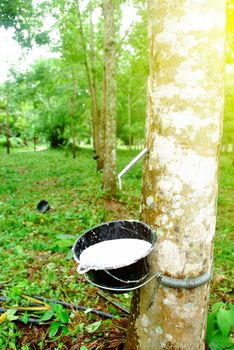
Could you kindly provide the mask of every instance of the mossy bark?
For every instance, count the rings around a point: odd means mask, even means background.
[[[148,109],[146,137],[146,143],[149,149],[144,166],[141,211],[142,219],[158,231],[158,239],[154,251],[150,258],[151,271],[159,271],[168,276],[176,278],[190,278],[198,276],[212,267],[213,244],[216,218],[217,182],[218,161],[220,146],[224,98],[224,48],[225,26],[225,1],[215,0],[180,0],[175,3],[164,0],[149,0],[150,76],[148,86]],[[125,350],[158,350],[162,349],[187,350],[197,350],[206,349],[204,344],[209,290],[209,284],[190,290],[159,288],[153,304],[149,309],[148,304],[154,290],[154,282],[150,282],[133,297],[127,340]]]

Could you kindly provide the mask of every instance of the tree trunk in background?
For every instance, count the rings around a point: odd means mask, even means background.
[[[5,131],[6,139],[6,144],[7,154],[10,154],[10,148],[11,144],[10,139],[10,132],[11,134],[10,129],[9,115],[9,111],[7,109],[6,118],[6,133]]]
[[[100,152],[102,160],[103,160],[102,169],[104,169],[105,151],[105,128],[106,110],[106,77],[105,66],[104,64],[103,70],[102,89],[102,104],[100,120],[99,133],[101,139],[100,146]]]
[[[116,188],[116,117],[116,79],[115,72],[116,74],[115,41],[114,14],[114,1],[110,0],[103,0],[104,26],[104,50],[105,94],[105,122],[104,120],[105,127],[105,157],[103,177],[103,185],[104,189],[112,194],[115,194]]]
[[[103,140],[102,129],[103,129],[101,115],[98,103],[96,80],[95,57],[95,52],[93,38],[92,13],[91,10],[90,17],[90,41],[89,46],[90,44],[91,58],[88,57],[87,48],[87,43],[85,38],[79,5],[78,0],[76,2],[77,8],[77,12],[79,23],[79,29],[81,37],[83,52],[83,57],[87,78],[90,96],[91,98],[92,128],[93,126],[93,140],[94,148],[96,153],[97,167],[97,171],[102,170],[103,168],[103,156],[102,152],[104,139]]]
[[[10,121],[9,104],[9,93],[7,90],[7,97],[6,102],[7,100],[6,107],[6,127],[5,132],[6,140],[6,144],[7,154],[10,154],[10,148],[11,144],[10,139],[11,132],[10,127]]]
[[[131,86],[129,86],[128,99],[128,118],[129,134],[128,138],[129,140],[129,146],[131,150],[132,143],[131,128],[132,125],[131,120]]]
[[[150,259],[151,271],[161,271],[164,275],[176,278],[193,278],[211,269],[216,215],[218,157],[219,153],[224,99],[224,55],[225,19],[225,1],[216,0],[208,1],[181,0],[177,3],[160,0],[149,0],[150,72],[147,129],[147,145],[150,150],[145,161],[142,194],[142,219],[158,231],[158,238],[155,249]],[[208,284],[191,290],[167,288],[160,288],[151,307],[147,306],[153,291],[154,281],[134,293],[125,350],[158,350],[162,349],[185,350],[198,350],[205,349],[204,341],[205,337],[209,288]]]
[[[91,85],[93,100],[94,116],[93,121],[93,128],[96,130],[94,131],[95,137],[95,149],[97,157],[97,171],[102,171],[104,167],[104,128],[102,114],[99,107],[97,93],[96,78],[95,57],[96,59],[95,50],[94,37],[92,17],[93,13],[92,9],[90,12],[90,56],[91,78]]]
[[[33,138],[34,151],[36,151],[37,142],[37,138],[35,132]]]
[[[75,103],[77,92],[77,88],[78,82],[74,72],[72,73],[73,87],[73,96],[71,97],[70,110],[70,117],[71,121],[70,126],[72,142],[71,149],[72,155],[75,160],[76,157],[76,153],[77,147],[75,137],[75,127],[74,123],[75,109]]]

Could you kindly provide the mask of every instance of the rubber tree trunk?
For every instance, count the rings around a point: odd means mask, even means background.
[[[99,151],[101,155],[102,162],[102,166],[101,170],[105,169],[104,168],[105,150],[105,134],[106,136],[105,130],[106,110],[106,78],[105,63],[103,69],[102,89],[102,95],[101,112],[99,122],[100,120],[99,129],[99,138],[100,136],[99,145]]]
[[[91,88],[90,86],[91,91],[93,111],[93,132],[94,146],[97,156],[97,171],[103,171],[104,163],[104,141],[105,143],[104,136],[105,138],[104,131],[104,125],[103,121],[102,114],[99,108],[98,96],[96,80],[96,57],[94,37],[94,27],[92,19],[93,15],[93,9],[90,12],[90,68]]]
[[[131,150],[132,144],[132,137],[131,133],[132,121],[132,113],[131,109],[132,105],[131,96],[131,86],[129,86],[128,99],[128,119],[129,135],[128,139],[129,141],[129,146]]]
[[[90,58],[88,54],[87,43],[84,31],[81,13],[78,0],[76,0],[76,5],[79,24],[79,30],[81,37],[83,61],[87,77],[88,84],[91,101],[92,125],[93,133],[92,131],[94,149],[96,154],[97,166],[97,171],[103,170],[104,157],[103,150],[104,138],[102,128],[103,130],[102,117],[99,108],[98,98],[97,94],[96,77],[95,54],[94,35],[93,31],[92,14],[92,8],[90,14],[90,40],[89,44],[90,50]]]
[[[71,148],[72,155],[75,160],[76,157],[77,147],[76,143],[75,123],[75,104],[77,96],[78,84],[77,78],[74,72],[72,72],[73,88],[73,95],[71,96],[70,107],[70,127],[71,137],[72,141]]]
[[[146,139],[149,152],[145,160],[142,195],[142,219],[158,231],[158,239],[150,261],[151,271],[159,271],[168,276],[176,278],[186,278],[195,277],[211,269],[216,218],[217,177],[224,98],[224,47],[225,25],[225,1],[215,0],[181,0],[175,5],[173,1],[160,0],[148,1],[150,53],[150,74],[148,86],[148,108]],[[134,294],[125,350],[161,350],[196,350],[205,349],[204,341],[206,328],[207,308],[209,297],[209,284],[190,290],[160,287],[150,308],[147,308],[156,282],[151,282]]]
[[[8,107],[8,103],[7,101],[7,105],[6,120],[6,129],[5,133],[6,137],[6,144],[7,154],[10,154],[10,149],[11,145],[10,138],[11,133],[10,126],[10,116],[8,108],[10,107]],[[8,97],[7,100],[8,102]]]
[[[105,156],[103,176],[103,189],[115,195],[116,187],[116,60],[115,37],[114,15],[115,3],[113,0],[103,0],[104,26],[104,62],[105,84],[105,119],[104,123],[105,127]]]

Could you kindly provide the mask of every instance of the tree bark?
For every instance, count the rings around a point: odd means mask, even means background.
[[[92,92],[93,98],[94,118],[94,124],[93,126],[95,130],[94,135],[95,133],[95,149],[97,156],[97,171],[103,171],[104,165],[104,150],[105,146],[104,131],[104,123],[102,113],[100,110],[98,103],[97,90],[96,81],[95,56],[95,52],[94,35],[92,18],[93,12],[91,9],[90,14],[90,56],[91,76]]]
[[[37,138],[35,132],[34,133],[33,139],[34,151],[36,151],[37,142]]]
[[[145,160],[142,191],[141,218],[158,231],[158,238],[155,248],[150,257],[151,271],[158,271],[168,276],[181,279],[196,277],[207,271],[211,270],[216,217],[217,182],[218,160],[220,149],[224,95],[224,48],[225,26],[225,1],[216,0],[208,1],[181,0],[176,4],[163,0],[149,0],[150,77],[149,82],[146,139],[149,152]],[[206,349],[204,344],[209,290],[209,284],[189,290],[160,287],[152,305],[149,309],[148,304],[153,292],[154,281],[134,293],[125,350],[158,350],[162,349],[181,350],[197,350]]]
[[[131,128],[132,125],[131,118],[132,120],[131,115],[131,86],[129,86],[128,99],[128,118],[129,134],[128,138],[129,142],[129,146],[131,150],[132,144]]]
[[[6,107],[7,107],[6,110],[6,127],[5,132],[6,140],[6,144],[7,154],[10,154],[10,149],[11,145],[10,138],[11,133],[10,126],[10,120],[9,103],[9,93],[7,89],[7,97],[6,102],[7,100]]]
[[[102,99],[101,112],[99,130],[99,136],[101,139],[99,145],[99,151],[101,155],[102,163],[103,164],[100,164],[102,170],[104,170],[105,149],[105,129],[106,111],[106,75],[105,66],[104,64],[103,70],[102,89]]]
[[[105,157],[103,177],[103,189],[115,195],[116,187],[116,115],[116,60],[115,39],[114,16],[114,1],[110,0],[103,0],[104,26],[104,57],[105,89]]]
[[[75,103],[77,95],[77,84],[78,84],[76,75],[73,71],[72,75],[73,85],[73,95],[71,96],[70,109],[70,126],[72,142],[71,149],[72,155],[75,160],[76,157],[76,153],[77,147],[75,137],[75,127],[74,123],[75,111]]]
[[[95,75],[96,77],[95,60],[94,56],[95,54],[93,38],[92,17],[92,12],[90,15],[90,39],[91,37],[90,43],[91,59],[89,59],[87,51],[87,45],[84,33],[80,10],[78,1],[76,1],[77,8],[77,12],[79,23],[79,29],[81,37],[83,53],[83,60],[87,77],[89,91],[91,99],[92,126],[93,128],[93,142],[96,155],[97,165],[97,171],[103,170],[103,161],[104,163],[103,156],[104,156],[102,152],[103,146],[102,123],[101,115],[98,102],[96,82]]]
[[[10,148],[11,144],[10,139],[10,128],[9,117],[9,113],[7,110],[7,121],[5,136],[6,134],[6,144],[7,154],[10,154]]]

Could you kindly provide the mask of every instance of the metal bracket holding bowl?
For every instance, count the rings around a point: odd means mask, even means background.
[[[166,288],[189,289],[193,289],[201,286],[209,282],[212,276],[212,272],[206,272],[199,276],[194,278],[178,279],[165,276],[161,272],[151,273],[146,278],[141,281],[132,280],[123,280],[118,278],[112,274],[110,274],[106,269],[105,271],[107,274],[112,276],[115,279],[121,282],[126,283],[126,288],[125,286],[116,288],[111,286],[112,287],[104,286],[95,282],[94,282],[89,278],[88,274],[85,274],[86,280],[90,283],[96,286],[101,289],[102,289],[116,293],[124,293],[132,291],[142,287],[147,284],[152,280],[156,278],[156,284],[157,286],[155,292],[159,287],[161,285]],[[127,286],[128,283],[136,283],[136,286]]]

